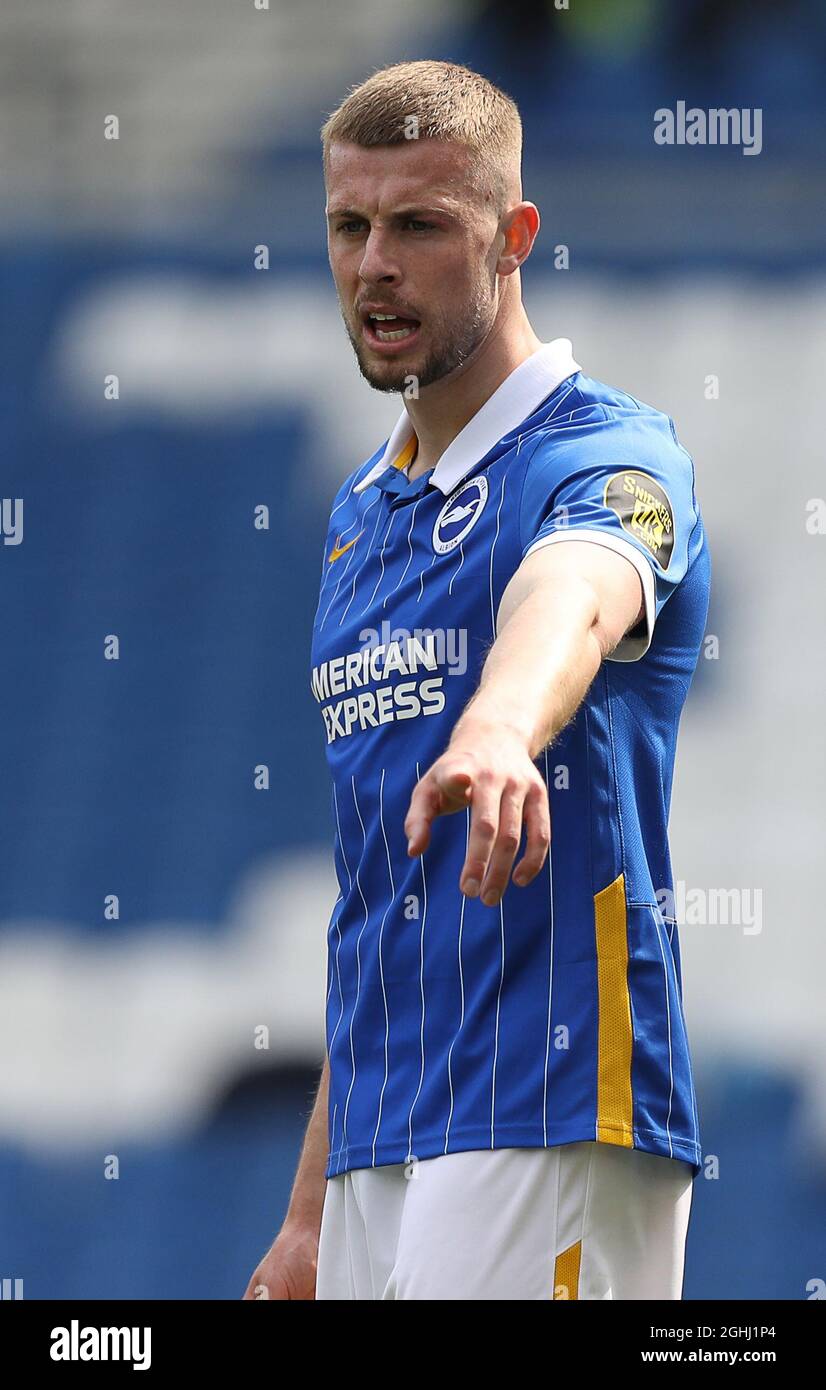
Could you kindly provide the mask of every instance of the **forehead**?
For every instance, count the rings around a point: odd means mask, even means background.
[[[350,143],[334,142],[329,148],[326,176],[328,209],[361,207],[387,210],[394,205],[434,199],[457,210],[478,202],[478,189],[473,177],[473,157],[471,151],[458,143],[427,139],[406,141],[396,145],[365,148]]]

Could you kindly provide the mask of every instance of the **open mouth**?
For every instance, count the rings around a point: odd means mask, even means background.
[[[363,319],[364,336],[374,346],[391,347],[408,342],[414,338],[420,329],[420,320],[390,313],[369,312]]]

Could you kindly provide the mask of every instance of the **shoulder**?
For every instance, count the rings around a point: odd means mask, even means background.
[[[651,466],[693,486],[693,464],[690,456],[679,442],[673,420],[666,413],[622,391],[579,372],[567,385],[569,390],[556,401],[550,398],[544,418],[540,417],[526,440],[526,467],[529,472],[539,472],[561,484],[572,474],[587,469],[604,470],[632,465],[638,468]]]
[[[630,538],[656,559],[670,554],[678,537],[687,561],[703,543],[701,519],[695,493],[693,461],[679,443],[671,417],[619,390],[579,374],[560,409],[550,397],[545,418],[534,421],[520,492],[519,527],[524,550],[558,532],[594,530]]]

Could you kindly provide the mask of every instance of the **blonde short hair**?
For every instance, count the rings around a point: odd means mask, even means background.
[[[378,70],[354,88],[321,127],[324,167],[327,174],[330,146],[334,143],[351,143],[366,148],[407,143],[411,138],[449,141],[464,145],[474,156],[475,180],[481,187],[491,187],[502,211],[511,190],[520,187],[522,124],[515,101],[480,74],[453,63],[431,60],[401,62]]]

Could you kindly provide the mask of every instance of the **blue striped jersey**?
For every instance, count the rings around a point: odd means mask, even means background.
[[[406,410],[387,441],[343,483],[332,505],[313,634],[311,688],[320,708],[332,781],[332,826],[339,893],[329,921],[326,1030],[330,1068],[328,1178],[352,1168],[407,1162],[465,1149],[550,1146],[586,1140],[633,1147],[701,1165],[697,1113],[684,1010],[676,919],[661,906],[674,901],[667,829],[677,727],[704,633],[711,571],[690,460],[666,415],[583,374],[566,338],[545,344],[508,376],[430,470],[410,482],[405,469],[418,443]],[[553,840],[544,870],[525,888],[510,883],[496,908],[462,896],[458,884],[467,844],[469,811],[436,818],[427,852],[410,860],[403,825],[414,784],[445,749],[496,635],[497,610],[506,585],[528,552],[574,539],[611,547],[634,564],[642,580],[644,616],[602,665],[574,719],[535,761],[549,792]]]

